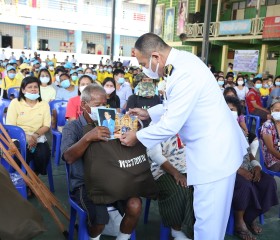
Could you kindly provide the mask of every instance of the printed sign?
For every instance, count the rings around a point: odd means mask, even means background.
[[[234,60],[233,71],[240,72],[250,72],[254,73],[258,72],[258,64],[259,50],[236,50],[235,53]]]
[[[241,20],[227,21],[222,21],[220,22],[219,31],[219,35],[228,35],[243,34],[247,34],[251,32],[251,20],[249,19],[245,20]]]

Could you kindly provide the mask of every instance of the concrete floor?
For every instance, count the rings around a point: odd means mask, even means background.
[[[156,201],[152,201],[151,204],[149,216],[149,221],[147,225],[143,225],[143,212],[139,223],[136,230],[137,240],[160,240],[159,232],[160,228],[160,218]],[[263,233],[257,239],[264,240],[280,240],[280,218],[278,218],[279,210],[279,206],[277,206],[272,208],[269,212],[265,214],[265,223],[263,226]],[[35,198],[29,200],[40,210],[43,215],[47,229],[47,231],[34,239],[38,240],[61,240],[66,238],[62,235],[47,211],[41,206]],[[53,166],[53,172],[55,188],[55,195],[61,202],[69,212],[69,207],[67,197],[67,190],[65,173],[65,169],[63,164],[58,167]],[[280,179],[277,177],[278,193],[279,198],[280,196]],[[110,237],[102,236],[101,240],[113,240],[114,238]],[[231,240],[238,239],[237,237],[226,236],[225,240]],[[47,183],[47,177],[42,177],[42,180]],[[67,222],[64,220],[65,226],[67,226]]]

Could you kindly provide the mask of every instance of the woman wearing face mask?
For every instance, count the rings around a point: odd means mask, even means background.
[[[7,92],[8,89],[14,87],[20,87],[21,83],[21,79],[20,81],[17,77],[16,79],[16,70],[13,66],[9,65],[8,65],[6,69],[7,73],[7,74],[3,79],[0,88],[2,89],[1,94],[1,98],[8,99]]]
[[[155,95],[155,87],[153,82],[141,79],[143,80],[142,81],[138,83],[138,91],[137,95],[131,95],[128,99],[126,109],[127,112],[130,108],[139,108],[148,109],[158,104],[160,104],[160,97],[157,95]],[[147,119],[149,120],[143,120],[143,126],[146,127],[150,124],[151,120],[152,119]]]
[[[80,108],[81,106],[81,101],[80,96],[82,92],[85,88],[87,86],[94,83],[94,82],[91,77],[87,75],[83,75],[78,81],[78,88],[79,86],[78,92],[78,96],[73,97],[69,99],[66,110],[66,114],[65,116],[68,121],[71,121],[77,119],[82,112]]]
[[[78,74],[76,70],[71,70],[70,72],[71,84],[75,86],[79,85],[78,84],[78,78],[79,80],[78,75]]]
[[[55,99],[56,95],[56,91],[51,84],[52,84],[51,76],[48,70],[46,69],[41,69],[39,73],[39,79],[41,83],[40,86],[41,97],[43,101],[49,102]]]
[[[272,119],[271,120],[267,120],[263,125],[261,129],[261,133],[262,145],[264,160],[266,165],[269,170],[277,172],[280,172],[280,140],[279,136],[280,130],[280,100],[278,99],[274,99],[270,107]]]
[[[267,119],[267,115],[271,113],[270,112],[262,106],[261,96],[259,90],[262,86],[262,79],[260,78],[256,78],[253,80],[254,86],[254,88],[251,88],[248,93],[246,97],[246,103],[250,114],[259,116],[261,119],[261,123],[265,122]]]
[[[115,82],[113,78],[106,78],[102,84],[102,85],[106,92],[107,102],[107,107],[112,108],[116,108],[119,113],[120,111],[120,100],[118,96],[116,94],[116,86]]]
[[[78,87],[71,84],[70,80],[70,76],[68,74],[64,73],[62,74],[61,74],[59,78],[60,80],[60,88],[57,89],[56,96],[56,100],[67,100],[67,101],[72,97],[74,97],[78,95]]]
[[[279,99],[280,93],[280,75],[278,76],[276,76],[274,80],[274,88],[271,92],[268,98],[267,103],[267,108],[269,108],[272,102],[272,101],[276,99],[276,100]]]
[[[23,79],[20,88],[19,97],[11,102],[8,109],[6,121],[7,124],[21,127],[24,131],[26,135],[27,145],[27,149],[26,160],[28,164],[32,159],[34,162],[34,169],[35,173],[45,175],[47,174],[47,166],[50,159],[50,149],[45,135],[50,129],[51,120],[49,104],[41,99],[40,92],[40,82],[37,78],[33,77],[27,77]]]
[[[236,85],[234,88],[236,90],[238,97],[241,102],[242,105],[245,106],[245,98],[247,94],[249,91],[249,90],[245,85],[244,77],[242,76],[240,76],[237,78]]]
[[[260,164],[251,153],[250,147],[248,149],[248,153],[244,156],[242,165],[240,167],[237,171],[232,202],[232,208],[234,212],[235,222],[235,234],[242,239],[251,240],[257,239],[252,234],[256,235],[261,233],[262,229],[256,222],[256,220],[260,214],[267,212],[271,207],[278,204],[277,189],[276,183],[273,177],[261,171],[261,166]],[[228,105],[233,114],[234,118],[241,114],[241,106],[237,98],[227,97],[225,99]]]
[[[217,81],[218,84],[222,92],[224,92],[225,86],[224,88],[225,82],[224,77],[222,76],[218,76]]]

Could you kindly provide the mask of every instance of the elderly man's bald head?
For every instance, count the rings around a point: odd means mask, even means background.
[[[92,100],[92,96],[94,95],[98,95],[100,94],[105,96],[106,98],[106,93],[103,87],[102,87],[98,85],[88,85],[82,92],[81,96],[81,100],[85,102],[90,102]]]

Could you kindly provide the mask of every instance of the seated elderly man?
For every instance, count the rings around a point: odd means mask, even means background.
[[[97,108],[107,105],[106,92],[101,86],[89,85],[83,91],[81,95],[81,108],[83,112],[78,119],[70,122],[63,128],[62,137],[62,143],[61,147],[62,157],[70,166],[69,176],[69,180],[71,195],[76,202],[88,213],[88,231],[91,238],[89,239],[99,239],[105,225],[109,222],[109,217],[106,205],[96,205],[88,198],[85,187],[84,180],[84,173],[82,156],[92,141],[107,141],[110,137],[110,133],[108,127],[97,126]],[[129,239],[131,234],[136,226],[141,213],[141,200],[138,198],[129,198],[128,200],[112,203],[120,212],[124,217],[121,222],[120,231],[117,237],[117,240],[125,240]],[[83,136],[83,127],[88,124],[94,124],[96,127],[92,130]]]

